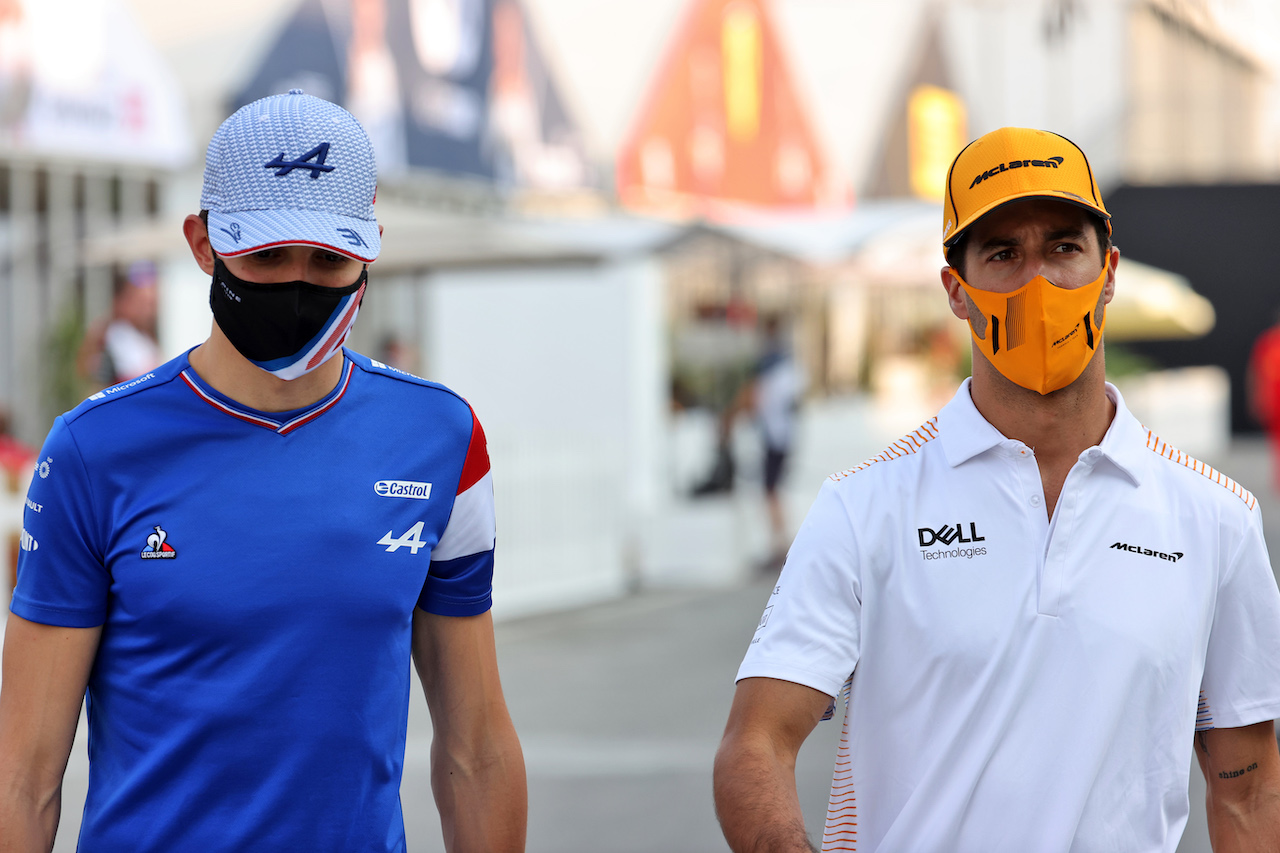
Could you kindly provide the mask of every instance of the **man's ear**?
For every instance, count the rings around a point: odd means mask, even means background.
[[[969,320],[968,301],[959,280],[951,266],[941,268],[941,278],[942,284],[947,293],[949,305],[954,315],[963,320]]]
[[[214,255],[209,238],[206,225],[198,215],[190,214],[183,220],[183,232],[192,254],[200,268],[207,274],[212,275],[214,270]]]
[[[1118,247],[1112,246],[1108,254],[1107,262],[1108,266],[1107,278],[1104,286],[1103,295],[1104,303],[1109,303],[1114,296],[1116,271],[1120,255]]]
[[[382,224],[378,224],[378,228],[380,239],[384,232],[384,228]],[[377,259],[375,257],[374,261],[371,261],[366,264],[366,267],[371,266],[375,263]]]

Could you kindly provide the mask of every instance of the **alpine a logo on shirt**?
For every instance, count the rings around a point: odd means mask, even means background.
[[[976,528],[976,522],[967,522],[967,536],[965,523],[959,522],[953,525],[945,524],[939,528],[921,527],[917,529],[918,541],[922,557],[927,560],[958,558],[972,559],[977,556],[983,556],[988,552],[985,546],[965,548],[960,546],[986,541],[986,537],[980,535]],[[939,545],[943,547],[938,550],[923,550]],[[955,544],[955,548],[947,548]]]
[[[139,555],[144,559],[172,559],[177,557],[177,551],[167,543],[168,533],[159,524],[153,527],[154,532],[148,535],[146,548]]]
[[[1176,552],[1168,553],[1162,552],[1136,545],[1129,544],[1121,542],[1115,542],[1110,548],[1112,549],[1126,551],[1132,553],[1156,558],[1176,563],[1184,556],[1184,552]]]
[[[384,497],[391,497],[408,498],[426,500],[430,498],[432,484],[427,482],[394,480],[379,480],[374,485],[375,494]]]
[[[389,530],[376,544],[388,546],[384,549],[391,554],[403,547],[407,547],[413,555],[417,555],[419,550],[429,544],[421,538],[426,523],[419,521],[403,534],[395,536],[393,530]]]

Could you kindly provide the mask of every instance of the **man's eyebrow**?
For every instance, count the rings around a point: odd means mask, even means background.
[[[994,249],[1003,248],[1016,247],[1021,245],[1021,240],[1013,237],[1003,237],[993,236],[984,241],[977,247],[979,252],[986,252]]]
[[[1086,232],[1083,228],[1073,227],[1058,229],[1049,232],[1046,236],[1046,241],[1067,240],[1082,240],[1086,237]]]
[[[1082,228],[1074,227],[1068,227],[1053,230],[1046,233],[1045,238],[1046,242],[1052,242],[1062,240],[1084,241],[1087,232]],[[992,236],[981,243],[977,248],[979,252],[986,252],[992,250],[1022,246],[1022,241],[1016,237]]]

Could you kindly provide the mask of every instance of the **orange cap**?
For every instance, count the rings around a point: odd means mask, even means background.
[[[957,156],[948,172],[947,191],[944,200],[944,247],[948,248],[956,243],[969,226],[996,207],[1017,199],[1037,197],[1061,200],[1082,207],[1106,220],[1109,235],[1111,223],[1087,159],[1078,146],[1061,136],[1050,132],[1025,128],[1005,127],[987,134],[970,143]]]

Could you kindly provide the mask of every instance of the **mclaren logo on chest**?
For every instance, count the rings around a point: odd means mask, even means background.
[[[1109,548],[1113,549],[1156,558],[1172,562],[1177,562],[1184,556],[1184,552],[1177,552],[1167,553],[1154,550],[1135,545],[1120,542],[1116,542]]]

